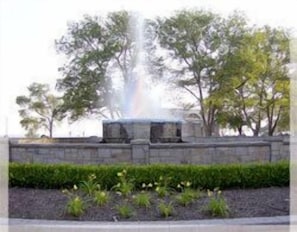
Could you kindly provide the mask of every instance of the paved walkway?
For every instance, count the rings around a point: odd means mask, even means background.
[[[278,216],[276,217],[241,218],[229,219],[196,220],[184,221],[164,221],[142,222],[98,222],[60,221],[19,219],[9,219],[9,232],[53,231],[94,231],[98,232],[105,231],[111,232],[120,231],[140,231],[177,232],[181,231],[184,232],[188,231],[193,232],[216,231],[230,232],[241,231],[257,231],[262,232],[267,231],[271,232],[286,231],[296,231],[291,229],[297,229],[297,217],[283,216]],[[0,220],[0,224],[3,225],[5,220]]]

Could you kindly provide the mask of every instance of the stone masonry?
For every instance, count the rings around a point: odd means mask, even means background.
[[[126,163],[144,164],[159,163],[186,164],[205,164],[236,163],[259,162],[272,162],[280,160],[289,160],[290,156],[289,147],[289,137],[283,136],[276,136],[274,137],[216,137],[207,139],[203,138],[200,142],[190,143],[150,143],[150,141],[145,139],[139,139],[133,140],[128,144],[84,143],[45,143],[41,144],[33,143],[23,143],[11,142],[9,148],[10,152],[9,157],[10,161],[14,162],[29,163],[61,163],[84,164],[103,164]]]

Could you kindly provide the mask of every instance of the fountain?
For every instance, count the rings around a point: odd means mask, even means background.
[[[172,143],[181,142],[181,121],[175,120],[163,119],[162,111],[160,106],[160,99],[154,98],[154,94],[151,93],[149,87],[151,84],[148,73],[146,70],[145,58],[143,42],[144,41],[143,30],[144,21],[141,15],[133,13],[130,22],[130,29],[135,41],[135,51],[134,56],[135,62],[135,66],[130,68],[130,74],[129,83],[125,83],[123,98],[125,102],[122,109],[124,115],[123,119],[117,120],[103,120],[103,142],[108,143],[129,143],[133,140],[141,139],[150,141],[152,143]]]

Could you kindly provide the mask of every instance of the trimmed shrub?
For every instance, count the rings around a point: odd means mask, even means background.
[[[216,187],[220,187],[220,189],[233,188],[255,188],[275,186],[288,186],[290,174],[288,161],[281,161],[281,162],[258,164],[235,164],[213,165],[171,165],[167,164],[141,165],[92,165],[48,164],[31,164],[9,163],[9,182],[10,186],[41,188],[49,188],[58,189],[67,187],[71,187],[75,184],[79,184],[82,181],[87,180],[90,174],[95,174],[97,183],[104,189],[110,189],[118,183],[118,178],[117,173],[127,169],[127,179],[132,180],[136,189],[141,189],[142,183],[151,183],[158,182],[160,176],[171,178],[169,187],[176,189],[178,184],[185,179],[192,183],[192,188],[214,189]]]

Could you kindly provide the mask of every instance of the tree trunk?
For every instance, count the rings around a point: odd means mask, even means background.
[[[237,128],[238,132],[241,137],[242,133],[242,126],[241,126]]]
[[[212,136],[212,133],[213,129],[212,131],[212,127],[213,126],[204,124],[204,132],[206,137]]]
[[[53,120],[51,120],[49,126],[49,137],[52,138],[53,134]]]

